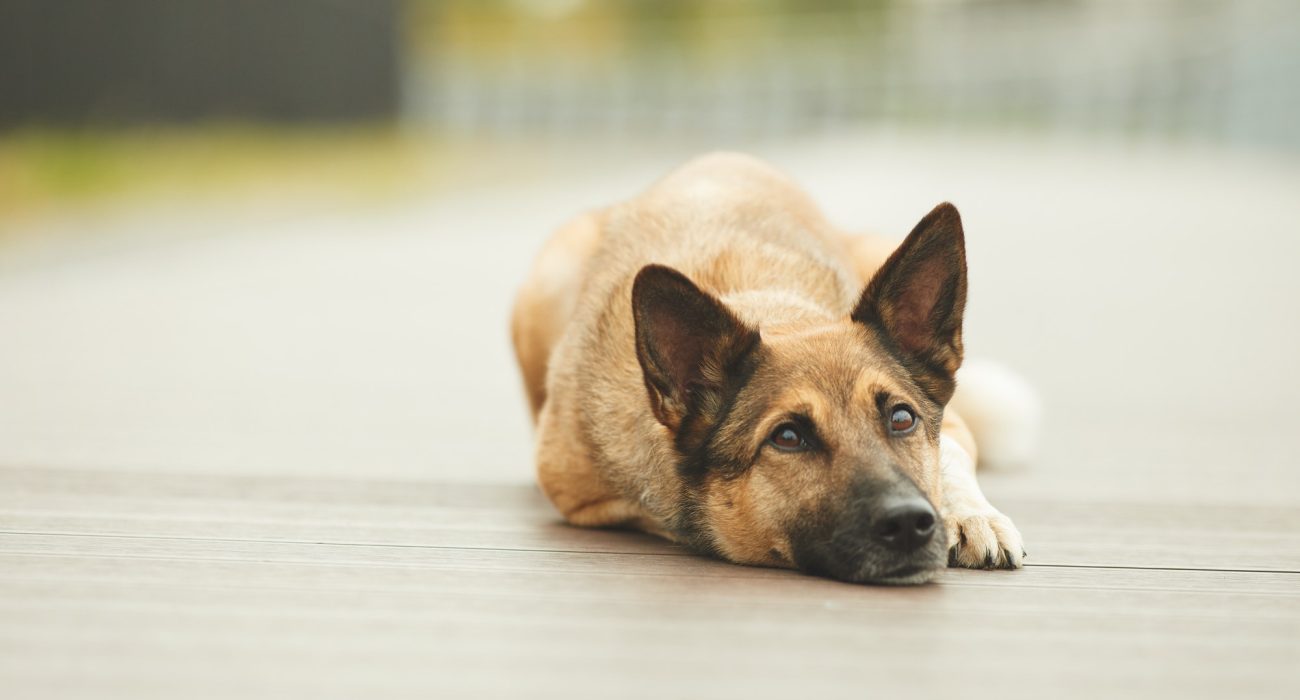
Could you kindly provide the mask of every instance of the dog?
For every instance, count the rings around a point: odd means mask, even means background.
[[[691,161],[629,201],[580,216],[557,231],[540,253],[515,302],[511,323],[514,347],[536,426],[536,462],[541,489],[568,522],[579,526],[636,528],[738,564],[792,568],[845,581],[902,584],[930,582],[944,566],[1017,569],[1024,558],[1021,535],[1011,521],[988,503],[976,481],[976,438],[951,403],[963,357],[962,326],[967,284],[963,226],[956,207],[940,203],[896,248],[884,239],[834,230],[795,182],[760,160],[740,154],[717,153]]]

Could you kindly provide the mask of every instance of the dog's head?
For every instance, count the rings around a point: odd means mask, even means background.
[[[739,312],[671,268],[650,265],[640,271],[632,288],[637,350],[653,413],[671,434],[680,457],[684,505],[674,528],[687,539],[741,563],[789,566],[845,580],[908,583],[927,581],[946,563],[947,542],[936,508],[940,499],[939,434],[944,407],[955,390],[955,374],[962,360],[961,320],[967,291],[963,232],[956,208],[944,203],[924,218],[870,281],[850,317],[759,329],[746,323]]]

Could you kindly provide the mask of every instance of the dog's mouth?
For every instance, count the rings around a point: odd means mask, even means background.
[[[937,545],[910,556],[904,557],[882,557],[874,560],[870,557],[859,565],[855,574],[848,576],[848,580],[861,583],[896,586],[926,584],[937,578],[940,571],[946,567],[946,558],[940,557]]]
[[[930,582],[936,577],[941,567],[923,564],[909,564],[877,576],[870,577],[867,582],[888,585],[916,585]]]
[[[891,562],[883,561],[851,563],[841,561],[839,567],[829,566],[821,562],[807,562],[797,568],[807,573],[828,577],[851,583],[874,585],[898,586],[923,584],[933,581],[944,567],[946,563],[930,556],[919,556]]]

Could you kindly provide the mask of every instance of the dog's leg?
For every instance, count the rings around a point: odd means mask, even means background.
[[[585,527],[631,527],[671,540],[676,540],[669,531],[662,527],[634,500],[624,497],[602,477],[591,456],[592,450],[578,429],[579,419],[573,387],[574,379],[562,372],[555,372],[550,387],[552,392],[541,408],[537,432],[536,460],[539,484],[543,492],[570,524]],[[564,354],[563,346],[557,352]]]
[[[949,543],[949,565],[971,568],[1020,568],[1024,554],[1022,538],[1012,521],[992,506],[981,492],[976,476],[976,455],[974,438],[958,414],[950,410],[945,413],[940,439],[941,476],[943,488],[942,516]]]

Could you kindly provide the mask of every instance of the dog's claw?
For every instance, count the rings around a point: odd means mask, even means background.
[[[982,569],[1019,569],[1025,556],[1020,533],[1006,516],[990,508],[986,511],[956,514],[944,518],[945,527],[952,545],[949,550],[949,566]]]
[[[1003,564],[1002,568],[1011,570],[1018,567],[1013,563],[1016,561],[1012,554],[1011,550],[1007,550],[1003,549]],[[1023,560],[1023,553],[1021,558]]]

